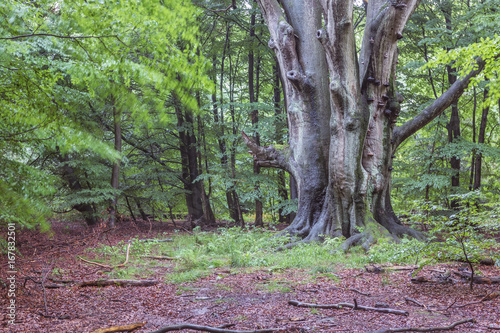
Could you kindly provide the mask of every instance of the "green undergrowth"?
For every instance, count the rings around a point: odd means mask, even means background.
[[[196,229],[193,234],[177,233],[173,235],[159,235],[158,238],[172,238],[173,242],[143,242],[132,238],[129,262],[125,267],[116,268],[107,273],[114,278],[143,278],[160,275],[167,282],[176,284],[195,281],[210,274],[218,274],[217,278],[222,279],[229,274],[262,270],[274,273],[280,273],[289,269],[302,269],[314,277],[326,277],[338,282],[335,272],[340,269],[351,268],[361,268],[368,264],[390,263],[395,264],[416,264],[423,265],[439,261],[440,243],[430,242],[420,242],[414,239],[404,239],[398,244],[382,238],[367,252],[360,248],[354,248],[347,254],[339,250],[344,238],[328,238],[322,243],[299,244],[290,249],[278,250],[290,240],[276,237],[274,232],[259,229],[245,228],[224,228],[214,232],[203,232]],[[125,255],[128,242],[121,242],[115,246],[102,245],[90,250],[96,254],[98,259],[90,259],[110,265],[122,264],[125,260]],[[176,258],[173,260],[156,260],[145,256],[163,256]]]

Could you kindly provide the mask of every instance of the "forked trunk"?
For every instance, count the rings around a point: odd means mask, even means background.
[[[283,78],[283,88],[286,99],[289,130],[289,146],[279,149],[272,147],[261,147],[243,133],[243,138],[251,150],[258,165],[285,169],[291,173],[297,181],[299,197],[297,214],[292,224],[285,230],[288,234],[300,236],[305,241],[319,240],[325,235],[346,236],[346,247],[360,243],[366,247],[378,236],[391,234],[395,239],[405,235],[421,237],[419,233],[400,224],[392,208],[390,194],[392,159],[398,145],[437,116],[462,94],[471,77],[480,73],[482,66],[455,82],[450,89],[417,116],[402,126],[394,128],[402,100],[396,91],[395,78],[397,59],[397,40],[403,37],[402,30],[419,0],[402,0],[398,1],[372,0],[367,3],[366,26],[358,61],[353,28],[353,1],[343,0],[259,0],[259,4],[271,34],[270,47],[275,51]]]

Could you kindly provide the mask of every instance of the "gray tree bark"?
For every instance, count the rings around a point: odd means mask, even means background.
[[[297,182],[299,199],[297,216],[285,232],[302,237],[304,242],[318,240],[324,235],[347,237],[346,248],[358,243],[367,247],[375,237],[382,235],[422,237],[419,233],[402,225],[394,213],[390,199],[390,185],[393,153],[401,143],[437,116],[462,94],[471,77],[482,71],[481,65],[467,76],[459,79],[444,93],[413,119],[399,127],[394,128],[402,100],[397,93],[395,83],[397,56],[397,41],[403,37],[403,29],[419,0],[370,0],[366,10],[366,26],[360,51],[356,53],[353,22],[353,0],[259,0],[258,2],[271,35],[269,45],[275,52],[283,78],[283,86],[287,109],[289,132],[289,144],[284,147],[261,147],[243,133],[243,138],[260,166],[282,168],[291,173]]]

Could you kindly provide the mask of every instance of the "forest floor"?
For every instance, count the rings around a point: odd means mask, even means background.
[[[158,261],[150,277],[160,282],[152,286],[131,286],[81,287],[68,281],[87,281],[108,278],[105,268],[86,263],[77,257],[89,255],[86,249],[96,247],[98,243],[113,245],[133,237],[146,238],[161,237],[173,232],[173,225],[165,223],[138,226],[129,223],[121,225],[112,233],[104,233],[86,228],[82,223],[54,222],[51,234],[30,230],[17,231],[16,284],[16,310],[15,325],[8,324],[6,311],[8,303],[6,283],[8,264],[2,254],[0,278],[2,296],[0,300],[0,332],[93,332],[101,328],[141,323],[146,324],[133,332],[150,332],[165,326],[186,323],[237,330],[252,330],[277,327],[277,332],[366,332],[389,328],[446,326],[471,317],[475,321],[456,326],[453,332],[491,332],[500,330],[500,297],[484,297],[490,295],[498,295],[500,284],[475,285],[471,292],[468,282],[457,277],[447,284],[431,283],[411,283],[410,270],[396,270],[380,274],[370,273],[364,268],[350,269],[339,267],[334,274],[313,276],[304,269],[271,270],[266,268],[212,268],[209,274],[195,281],[176,284],[165,281],[165,274],[174,269],[175,261]],[[343,302],[356,303],[360,306],[383,307],[406,311],[408,315],[391,314],[343,307],[339,309],[322,309],[298,307],[289,304],[290,300],[320,304],[329,304]],[[463,263],[449,263],[425,267],[416,275],[430,277],[447,270],[456,271]],[[500,268],[492,266],[477,266],[483,276],[500,276]]]

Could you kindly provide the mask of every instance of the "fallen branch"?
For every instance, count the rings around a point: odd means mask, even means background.
[[[129,256],[130,248],[131,244],[129,243],[127,247],[126,254],[126,259],[124,263],[112,266],[92,261],[87,260],[80,257],[77,257],[81,260],[87,263],[99,266],[105,268],[112,269],[120,267],[124,267],[128,262],[129,260]]]
[[[348,288],[348,290],[358,293],[365,296],[369,296],[368,297],[372,295],[369,293],[365,293],[358,290],[354,288]]]
[[[295,300],[290,300],[288,303],[293,306],[311,308],[333,309],[352,308],[356,310],[374,311],[379,312],[408,316],[409,314],[407,311],[388,308],[377,308],[364,306],[357,304],[346,303],[330,304],[321,304],[303,303],[299,301]]]
[[[157,330],[148,333],[162,333],[172,331],[177,331],[185,329],[190,329],[194,330],[210,332],[215,333],[264,333],[273,332],[279,330],[278,328],[263,329],[253,330],[233,330],[214,327],[197,325],[189,324],[179,324],[181,325],[166,326]]]
[[[500,296],[500,291],[495,291],[489,294],[488,294],[481,299],[481,300],[468,303],[467,303],[460,305],[452,306],[455,308],[460,308],[465,307],[471,305],[478,304],[483,302],[492,300]]]
[[[116,279],[108,279],[110,280],[105,280],[85,281],[77,284],[78,287],[94,286],[98,287],[111,286],[151,286],[156,284],[159,282],[156,280],[136,280]]]
[[[121,326],[117,326],[106,328],[97,329],[97,330],[90,332],[93,333],[105,333],[120,332],[125,331],[129,332],[142,327],[147,323],[145,322],[141,322],[143,323],[136,323],[128,325]]]
[[[407,302],[411,302],[417,305],[426,309],[428,308],[423,304],[422,304],[419,302],[411,298],[409,298],[405,297],[405,301]]]
[[[470,319],[466,319],[459,321],[453,323],[448,326],[440,327],[417,328],[396,328],[382,329],[374,331],[368,332],[369,333],[381,333],[402,332],[423,332],[442,331],[453,330],[456,326],[469,322],[474,322],[476,321],[472,318],[468,318]]]
[[[141,239],[137,241],[144,242],[173,242],[173,239]]]
[[[474,276],[473,279],[473,283],[476,284],[496,284],[500,283],[500,277],[492,277]],[[454,274],[459,276],[470,280],[472,274],[470,272],[462,271],[453,271]]]

